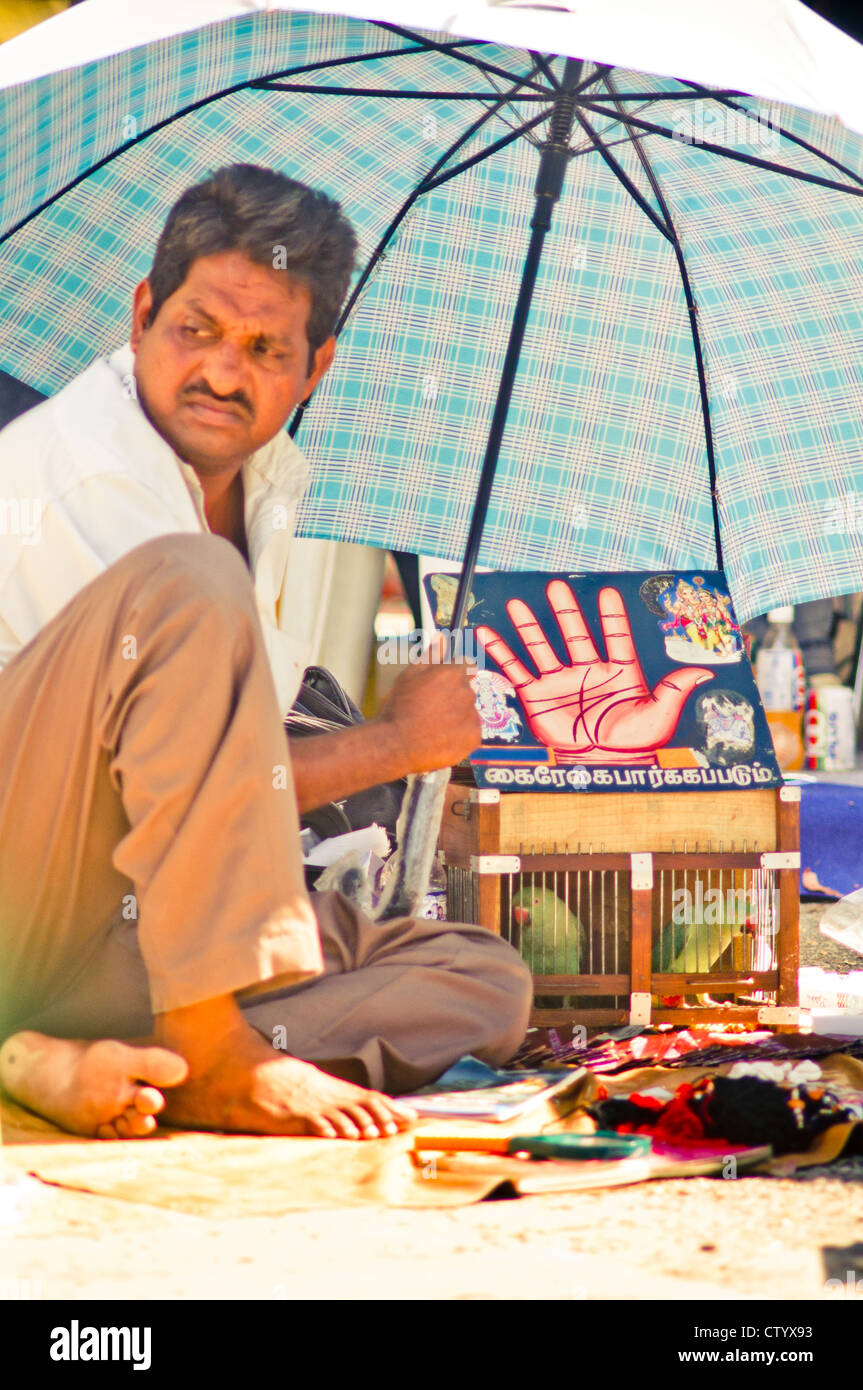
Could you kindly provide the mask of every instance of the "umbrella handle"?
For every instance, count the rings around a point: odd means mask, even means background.
[[[409,776],[397,825],[398,847],[392,872],[385,891],[373,914],[374,920],[387,921],[397,917],[414,916],[427,891],[443,814],[446,788],[450,779],[450,769],[446,767],[430,773]]]

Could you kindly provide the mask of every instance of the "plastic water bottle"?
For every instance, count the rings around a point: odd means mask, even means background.
[[[802,712],[805,700],[806,679],[801,650],[793,631],[794,607],[788,606],[771,610],[767,615],[768,630],[757,652],[755,667],[756,678],[779,765],[782,770],[797,770],[803,766]]]

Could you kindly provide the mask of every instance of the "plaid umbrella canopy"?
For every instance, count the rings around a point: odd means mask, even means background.
[[[741,620],[774,604],[845,592],[863,585],[861,372],[863,276],[863,139],[827,111],[863,130],[861,48],[791,0],[738,1],[675,28],[679,0],[640,7],[621,1],[579,5],[579,15],[475,2],[454,18],[440,5],[370,5],[371,20],[329,13],[330,6],[154,0],[143,14],[133,0],[90,0],[0,50],[4,144],[0,215],[0,367],[19,381],[49,394],[125,337],[132,286],[146,274],[167,209],[183,189],[220,164],[240,160],[273,165],[338,197],[361,237],[360,271],[341,326],[338,359],[293,427],[315,473],[301,516],[301,533],[462,558],[522,276],[540,154],[564,85],[573,88],[562,191],[536,274],[478,558],[494,568],[615,570],[724,567]],[[678,80],[612,64],[620,61],[695,74]]]

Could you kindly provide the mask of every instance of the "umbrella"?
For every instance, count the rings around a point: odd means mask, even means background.
[[[270,164],[338,196],[361,236],[361,268],[341,323],[339,361],[292,426],[315,471],[300,523],[303,533],[420,551],[507,569],[724,569],[741,619],[772,606],[860,588],[863,554],[854,501],[861,494],[861,242],[863,238],[863,69],[858,46],[792,0],[751,0],[693,14],[676,0],[560,7],[469,3],[455,16],[440,4],[337,6],[159,0],[141,14],[134,4],[92,0],[7,44],[0,54],[6,168],[0,205],[0,366],[16,380],[49,393],[122,339],[130,290],[146,272],[167,207],[208,168],[239,159]]]

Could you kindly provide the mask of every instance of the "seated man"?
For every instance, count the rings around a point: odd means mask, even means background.
[[[70,1130],[109,1137],[151,1133],[161,1108],[174,1124],[225,1130],[357,1138],[396,1132],[411,1115],[389,1097],[424,1085],[467,1051],[501,1063],[517,1048],[526,1027],[531,981],[516,951],[481,928],[406,919],[375,925],[336,893],[307,896],[303,884],[297,813],[393,777],[451,764],[477,743],[480,729],[463,666],[414,667],[401,678],[384,713],[367,725],[297,743],[289,756],[282,721],[295,697],[305,660],[291,636],[291,597],[282,588],[294,511],[305,481],[305,463],[282,426],[333,362],[333,327],[348,286],[356,244],[351,227],[331,199],[270,170],[232,165],[183,195],[168,216],[149,277],[135,291],[130,346],[96,362],[63,390],[0,432],[0,491],[32,524],[5,538],[0,570],[0,1037],[0,1079],[11,1095]]]

